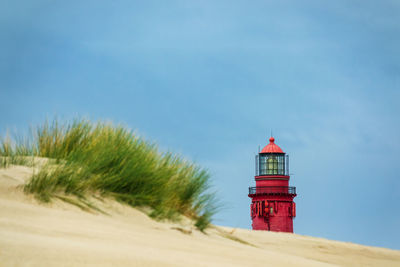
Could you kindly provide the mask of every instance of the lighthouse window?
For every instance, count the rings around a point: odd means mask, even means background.
[[[259,159],[259,175],[285,175],[285,157],[284,155],[276,154],[260,154]]]
[[[275,156],[272,156],[267,159],[267,174],[278,174],[278,161]]]

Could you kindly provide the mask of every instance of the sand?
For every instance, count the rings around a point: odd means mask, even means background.
[[[21,185],[31,176],[32,168],[20,166],[13,166],[6,169],[0,169],[0,266],[400,266],[400,251],[329,240],[293,234],[267,232],[216,226],[204,234],[194,229],[190,221],[185,220],[180,223],[157,222],[151,219],[143,212],[110,200],[95,203],[108,214],[83,211],[77,207],[61,201],[55,201],[51,204],[39,204],[33,197],[22,192]]]

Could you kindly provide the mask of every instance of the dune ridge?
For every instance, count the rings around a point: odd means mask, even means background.
[[[55,119],[51,122],[46,121],[42,124],[31,129],[28,135],[21,137],[16,136],[12,138],[7,134],[0,138],[0,167],[6,167],[11,164],[40,167],[36,165],[37,157],[47,160],[24,186],[24,191],[35,195],[36,198],[44,202],[49,202],[54,198],[62,199],[85,209],[91,209],[96,208],[87,201],[88,196],[112,197],[117,200],[135,207],[151,207],[152,211],[150,216],[159,219],[172,219],[183,215],[196,221],[195,226],[202,231],[210,225],[212,216],[219,208],[215,193],[210,190],[210,175],[207,170],[175,153],[160,151],[155,143],[147,140],[125,126],[102,121],[94,122],[81,118],[77,118],[71,121],[62,122]]]
[[[212,266],[390,266],[400,266],[400,251],[383,248],[372,247],[293,234],[254,231],[215,226],[208,229],[205,234],[197,230],[190,220],[184,220],[179,223],[159,222],[151,219],[144,212],[108,199],[96,203],[103,212],[86,212],[73,205],[57,200],[49,204],[38,203],[32,196],[23,193],[22,186],[32,174],[34,168],[23,166],[12,166],[5,169],[0,169],[0,266]]]

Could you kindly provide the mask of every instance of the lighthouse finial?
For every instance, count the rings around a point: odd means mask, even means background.
[[[273,143],[275,139],[274,140],[272,127],[270,131],[271,133],[269,140],[272,144]]]

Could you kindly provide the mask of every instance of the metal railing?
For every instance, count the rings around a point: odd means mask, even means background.
[[[296,195],[296,187],[276,186],[264,186],[260,187],[249,187],[249,195],[258,194],[278,195]]]

